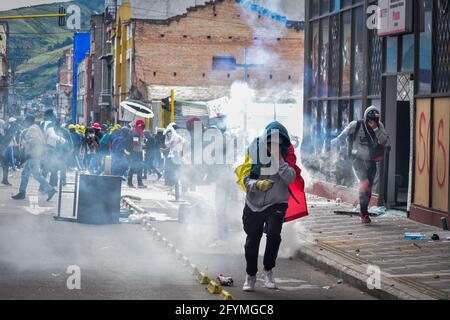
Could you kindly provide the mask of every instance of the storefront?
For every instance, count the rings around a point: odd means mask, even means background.
[[[391,138],[391,149],[385,162],[380,164],[376,190],[378,205],[408,210],[411,218],[430,224],[440,225],[440,217],[446,217],[449,222],[450,128],[450,0],[382,0],[378,1],[360,0],[312,0],[306,2],[306,22],[305,63],[305,96],[303,157],[305,166],[313,173],[315,184],[314,190],[329,190],[324,195],[333,196],[333,189],[353,188],[355,184],[350,164],[346,158],[345,146],[338,150],[331,148],[330,141],[340,133],[350,121],[361,119],[366,108],[371,105],[380,106],[383,121]]]

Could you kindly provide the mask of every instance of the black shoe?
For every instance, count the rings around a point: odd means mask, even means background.
[[[57,192],[55,189],[51,189],[48,193],[48,195],[47,202],[51,201],[53,197]]]
[[[142,184],[137,186],[139,187],[137,188],[143,189],[147,188],[147,186]]]
[[[2,184],[8,186],[12,186],[12,184],[7,181],[2,181]]]
[[[132,184],[129,183],[127,184],[129,188],[134,188],[136,187]]]
[[[26,197],[25,193],[22,193],[20,192],[16,195],[12,196],[12,199],[17,200],[24,200]]]

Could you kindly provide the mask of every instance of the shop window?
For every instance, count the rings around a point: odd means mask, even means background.
[[[213,70],[235,70],[236,68],[236,61],[235,57],[229,56],[217,56],[213,57]]]
[[[330,1],[328,0],[321,0],[321,6],[320,11],[322,15],[328,13],[329,11]]]
[[[374,106],[378,108],[378,110],[382,111],[381,110],[381,100],[379,99],[373,99],[368,101],[370,102],[369,104],[370,106]]]
[[[339,113],[339,132],[340,132],[349,124],[350,116],[350,101],[346,100],[341,102]]]
[[[361,100],[355,100],[353,103],[353,116],[352,114],[353,121],[362,119],[363,115],[362,114],[362,104]]]
[[[342,77],[341,88],[341,92],[343,96],[348,96],[350,93],[350,74],[351,64],[352,34],[352,20],[351,11],[346,11],[342,16],[342,62],[341,71]]]
[[[340,10],[340,0],[331,0],[330,2],[331,7],[330,7],[333,12],[336,12]]]
[[[326,141],[329,140],[328,137],[328,103],[327,101],[319,102],[317,125],[317,150],[319,154],[323,153],[326,149]]]
[[[330,56],[330,69],[329,80],[329,96],[339,96],[339,79],[340,57],[339,34],[340,31],[339,18],[338,14],[331,17],[330,23],[331,21]]]
[[[342,8],[348,7],[352,5],[352,0],[341,0]]]
[[[363,73],[364,67],[363,41],[364,25],[365,21],[364,20],[363,7],[360,7],[354,10],[354,20],[355,25],[354,30],[354,37],[352,53],[353,59],[352,91],[352,95],[362,95],[362,89],[364,85]]]
[[[404,71],[413,71],[414,69],[414,34],[408,34],[402,36],[402,57],[401,70]]]
[[[424,93],[431,93],[432,73],[432,67],[431,69],[432,61],[432,15],[433,17],[432,10],[433,0],[422,0],[420,7],[420,22],[419,53],[419,73],[418,77],[419,87],[419,92]]]
[[[322,20],[321,27],[322,31],[320,57],[320,72],[321,88],[321,92],[322,96],[328,96],[328,63],[329,59],[328,55],[329,49],[328,51],[329,43],[329,22],[328,18]]]
[[[340,134],[339,117],[338,118],[339,105],[338,101],[333,101],[331,102],[330,103],[330,110],[331,126],[331,130],[330,134],[333,138],[338,136]]]
[[[387,40],[386,49],[386,62],[385,71],[389,73],[396,73],[397,71],[397,60],[398,41],[398,37],[387,37],[386,42]]]
[[[319,0],[311,0],[310,3],[310,11],[311,17],[315,17],[319,15]]]
[[[434,16],[433,20],[434,28],[433,52],[434,56],[434,66],[433,75],[434,79],[433,84],[433,90],[437,93],[450,93],[450,25],[450,5],[440,4],[441,10],[434,10]]]
[[[370,95],[381,95],[381,84],[382,62],[382,39],[378,35],[377,30],[370,30],[369,33],[369,91]]]
[[[317,96],[318,94],[318,89],[319,67],[319,23],[318,21],[313,23],[313,32],[311,48],[312,48],[311,63],[312,68],[311,73],[312,71],[311,93],[312,96]]]

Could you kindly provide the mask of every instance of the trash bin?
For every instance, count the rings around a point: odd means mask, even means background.
[[[77,189],[76,206],[75,210],[77,218],[77,222],[81,223],[98,225],[115,224],[119,224],[120,210],[121,189],[122,181],[121,177],[113,176],[107,176],[85,175],[79,175],[79,181]]]

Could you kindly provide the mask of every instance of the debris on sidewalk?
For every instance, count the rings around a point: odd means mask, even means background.
[[[434,234],[431,236],[431,240],[435,241],[439,241],[440,239],[439,235],[438,234]]]
[[[233,281],[232,277],[225,276],[222,274],[218,274],[216,278],[217,282],[222,286],[232,286],[234,285],[234,281]]]
[[[128,219],[125,219],[121,220],[121,222],[133,224],[138,224],[142,223],[143,220],[156,221],[164,222],[165,221],[177,221],[177,219],[171,218],[166,214],[157,213],[151,212],[152,213],[138,214],[133,214],[129,215]]]
[[[423,240],[425,239],[425,235],[421,233],[405,233],[404,236],[404,240],[412,241],[419,240]]]

